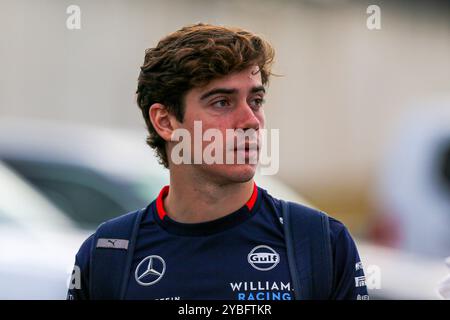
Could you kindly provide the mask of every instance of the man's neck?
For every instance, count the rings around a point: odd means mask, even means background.
[[[170,218],[181,223],[198,223],[210,221],[223,217],[241,208],[250,198],[253,192],[254,184],[253,179],[243,183],[232,183],[223,185],[197,180],[194,182],[184,183],[171,176],[171,181],[169,191],[163,202],[165,210]]]

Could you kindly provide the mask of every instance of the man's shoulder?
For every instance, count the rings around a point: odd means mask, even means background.
[[[299,212],[306,213],[314,215],[315,214],[325,214],[328,218],[330,229],[330,231],[332,238],[336,238],[342,233],[348,233],[348,230],[344,224],[340,221],[328,213],[314,207],[308,204],[290,200],[283,200],[272,195],[266,190],[262,188],[260,188],[267,198],[275,207],[276,211],[280,212],[279,216],[281,216],[282,205],[282,201],[288,201],[294,204],[294,208],[298,209],[293,211]]]
[[[323,214],[328,217],[330,234],[332,244],[334,245],[338,242],[345,242],[352,241],[352,238],[348,229],[343,222],[332,216],[327,212],[323,211],[308,204],[302,203],[295,201],[287,200],[283,200],[273,196],[265,189],[264,192],[268,198],[273,204],[278,212],[279,211],[281,216],[282,201],[288,201],[294,204],[294,212],[311,215],[318,214]]]
[[[77,266],[84,270],[88,268],[90,258],[90,254],[92,249],[95,233],[93,233],[82,243],[76,255],[75,262]]]
[[[337,238],[345,234],[349,234],[349,233],[348,229],[344,223],[337,219],[331,216],[328,216],[329,220],[329,224],[330,228],[331,236]]]
[[[145,211],[146,207],[129,212],[127,212],[121,215],[114,217],[103,222],[96,228],[96,231],[91,234],[81,245],[78,252],[76,257],[79,262],[84,261],[86,265],[89,260],[91,251],[93,250],[94,242],[98,236],[99,230],[106,227],[110,229],[111,235],[123,226],[128,227],[132,227],[131,225],[135,220],[137,216],[141,211]]]

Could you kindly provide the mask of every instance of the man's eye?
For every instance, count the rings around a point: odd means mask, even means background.
[[[214,107],[223,108],[228,106],[229,104],[227,100],[221,100],[217,101],[212,104]]]
[[[261,98],[256,98],[251,101],[251,105],[252,107],[256,107],[257,108],[262,106],[265,102],[265,100]]]

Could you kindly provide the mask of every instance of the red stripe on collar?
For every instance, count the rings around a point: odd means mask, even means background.
[[[169,185],[165,185],[161,190],[156,200],[156,205],[158,216],[160,217],[161,221],[167,214],[164,208],[163,201],[163,200],[167,195],[169,191]]]
[[[163,220],[166,215],[167,217],[167,213],[164,208],[163,202],[164,198],[168,195],[169,191],[169,185],[165,185],[161,190],[156,200],[156,205],[157,213],[160,219]],[[258,187],[257,189],[256,183],[254,183],[253,190],[252,194],[250,198],[245,204],[249,210],[253,210],[252,209],[257,199],[258,193]]]

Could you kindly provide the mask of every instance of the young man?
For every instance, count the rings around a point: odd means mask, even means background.
[[[283,201],[274,198],[265,190],[257,186],[253,181],[256,165],[251,159],[258,158],[260,144],[259,133],[265,126],[263,103],[274,54],[271,45],[261,38],[245,30],[198,24],[185,27],[163,38],[156,47],[147,50],[138,82],[137,101],[149,131],[147,142],[156,152],[161,162],[170,172],[170,186],[163,187],[158,197],[142,210],[126,215],[135,221],[136,240],[114,236],[125,222],[117,219],[105,234],[98,231],[84,242],[76,256],[76,265],[81,276],[80,285],[70,289],[68,299],[91,299],[110,298],[133,299],[225,299],[248,300],[289,300],[302,296],[311,299],[368,299],[364,275],[355,245],[345,226],[331,217],[325,219],[329,232],[324,241],[309,238],[293,247],[299,250],[299,263],[307,265],[297,273],[293,259],[289,259],[282,216]],[[240,153],[246,161],[195,161],[194,146],[198,133],[197,123],[201,124],[201,135],[209,130],[222,134],[222,148],[215,151],[219,159],[236,159]],[[319,248],[328,248],[330,275],[316,273],[314,282],[308,274],[322,269],[328,262],[312,260]],[[181,142],[173,138],[181,131],[190,133],[193,138],[188,144],[193,149],[181,151],[183,161],[173,160],[180,153],[176,146]],[[330,288],[319,296],[313,287],[323,281]],[[239,143],[238,134],[229,136],[230,132],[252,132],[243,143]],[[208,147],[208,142],[201,141],[200,147],[202,152]],[[320,212],[297,206],[297,211]],[[112,256],[124,254],[120,263]],[[294,291],[293,278],[301,288]],[[295,234],[302,231],[291,230]]]

